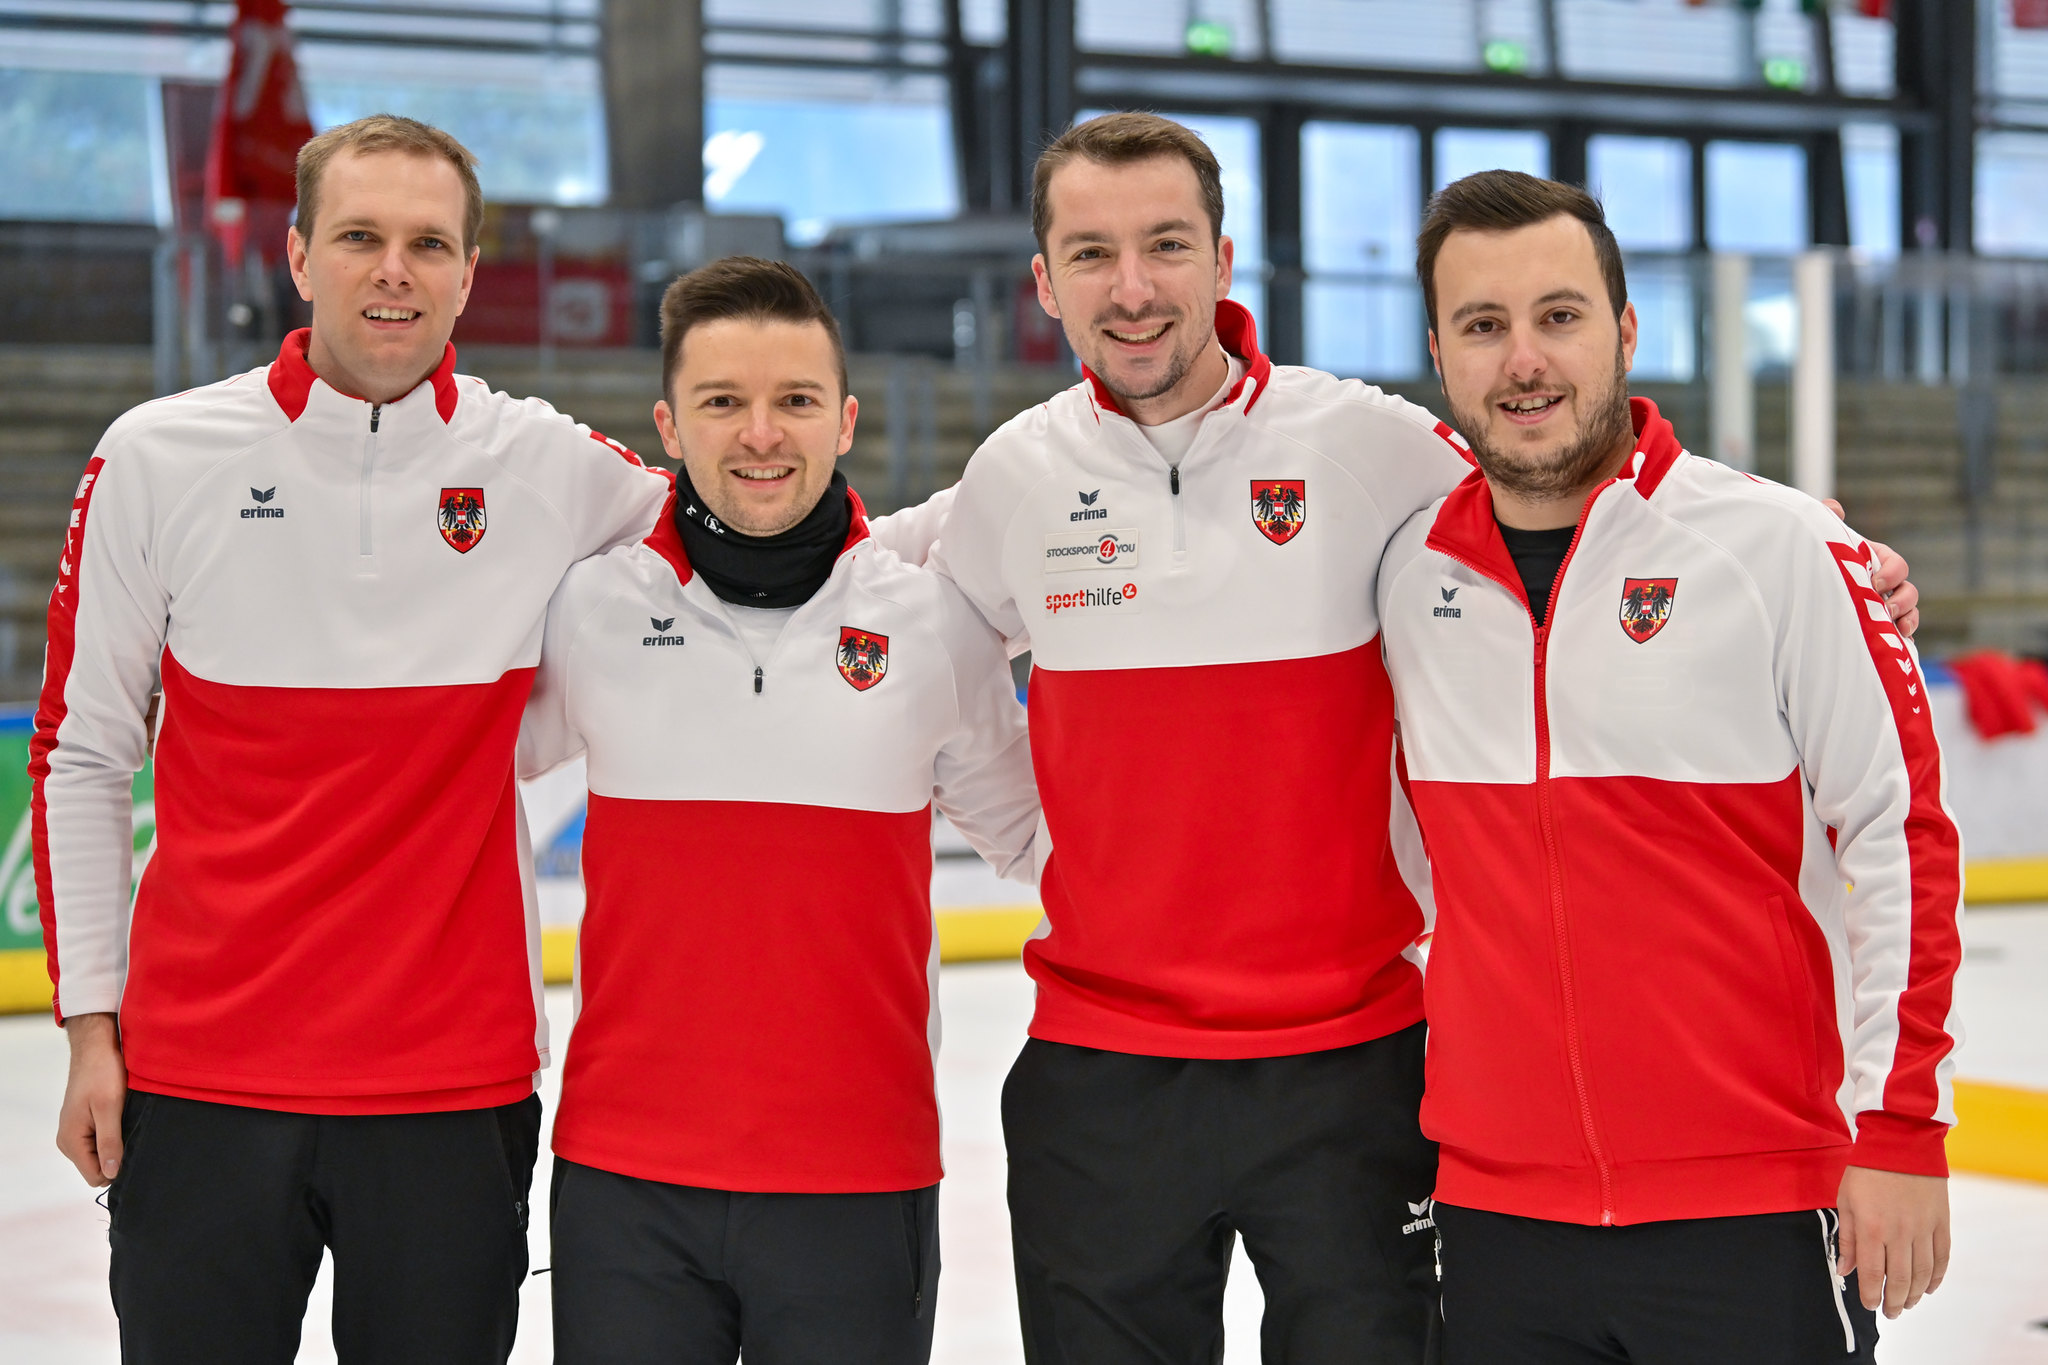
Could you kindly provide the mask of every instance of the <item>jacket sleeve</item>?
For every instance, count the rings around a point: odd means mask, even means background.
[[[522,719],[517,749],[517,773],[522,780],[539,777],[584,753],[586,744],[570,714],[568,692],[574,673],[573,649],[577,633],[589,613],[578,609],[583,569],[572,569],[555,592],[546,614],[540,659]]]
[[[1040,811],[1028,744],[1025,708],[1018,702],[1000,640],[961,596],[948,588],[945,632],[957,702],[957,720],[935,760],[935,803],[1000,876],[1034,885],[1044,852]]]
[[[1794,534],[1775,628],[1779,698],[1819,817],[1834,833],[1838,875],[1848,888],[1843,905],[1849,960],[1852,1026],[1846,1059],[1857,1130],[1851,1164],[1925,1175],[1945,1175],[1944,1134],[1953,1121],[1952,1076],[1960,1029],[1953,1004],[1953,981],[1960,961],[1961,839],[1944,797],[1944,773],[1916,650],[1894,628],[1872,583],[1870,547],[1838,521],[1815,508],[1799,513],[1817,533]]]
[[[1002,571],[1006,538],[1021,492],[1002,453],[991,455],[992,444],[986,442],[969,464],[954,494],[938,540],[931,547],[927,566],[956,585],[983,618],[1003,639],[1011,657],[1031,648],[1028,630],[1019,606],[1005,582]]]
[[[934,546],[944,532],[957,492],[956,485],[936,493],[918,505],[870,519],[869,530],[876,541],[907,563],[922,566],[927,564]]]
[[[670,474],[647,467],[632,450],[587,426],[556,416],[565,426],[565,438],[576,459],[576,476],[563,495],[563,512],[569,523],[574,560],[589,557],[620,545],[638,543],[650,533],[673,485]]]
[[[150,492],[118,427],[102,440],[78,485],[50,604],[45,672],[30,749],[31,813],[37,898],[57,1017],[118,1010],[125,981],[133,851],[132,782],[148,756],[147,710],[159,684],[159,662],[167,637],[170,601],[152,569]]]

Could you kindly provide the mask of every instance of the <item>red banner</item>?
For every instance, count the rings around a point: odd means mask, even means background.
[[[231,54],[227,76],[220,93],[206,167],[206,215],[231,266],[238,264],[253,225],[260,243],[282,226],[296,200],[296,152],[313,134],[292,51],[284,0],[239,0],[231,31]]]

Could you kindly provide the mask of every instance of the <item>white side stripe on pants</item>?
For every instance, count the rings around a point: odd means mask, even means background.
[[[1856,1350],[1854,1329],[1846,1308],[1845,1293],[1845,1278],[1836,1272],[1839,1263],[1838,1246],[1839,1215],[1835,1210],[1816,1210],[1821,1222],[1823,1237],[1823,1252],[1826,1259],[1826,1272],[1833,1284],[1835,1302],[1844,1333],[1845,1354],[1854,1354]]]

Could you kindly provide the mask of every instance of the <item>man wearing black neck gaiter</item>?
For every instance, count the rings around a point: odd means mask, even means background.
[[[667,452],[682,464],[672,502],[647,541],[577,565],[551,603],[520,755],[529,775],[585,754],[590,794],[582,849],[586,904],[578,947],[580,1006],[554,1128],[553,1297],[558,1362],[797,1360],[926,1365],[938,1280],[935,947],[930,900],[932,807],[940,808],[1000,873],[1033,881],[1038,810],[1024,726],[1000,640],[952,584],[878,546],[835,460],[851,446],[856,416],[833,319],[803,276],[781,264],[735,257],[677,280],[663,300],[665,398],[655,411]]]

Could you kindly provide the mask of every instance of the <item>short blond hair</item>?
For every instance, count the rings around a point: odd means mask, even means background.
[[[485,210],[483,195],[475,171],[477,159],[463,144],[446,132],[415,119],[389,114],[375,114],[323,131],[306,142],[298,152],[296,164],[297,224],[301,236],[308,236],[318,210],[320,183],[327,165],[340,153],[368,154],[395,151],[429,157],[440,156],[454,166],[463,185],[465,200],[462,249],[465,253],[476,244],[482,228]]]

